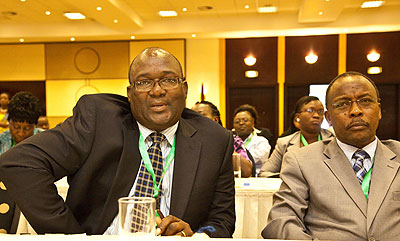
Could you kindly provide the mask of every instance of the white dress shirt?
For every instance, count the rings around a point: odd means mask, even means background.
[[[366,169],[367,173],[371,168],[373,164],[373,160],[375,155],[375,153],[377,146],[377,138],[375,137],[374,141],[369,144],[361,149],[365,151],[369,154],[370,158],[370,160],[364,161],[364,168]],[[352,158],[353,154],[360,148],[355,147],[351,145],[346,144],[342,142],[336,138],[338,144],[340,148],[341,148],[348,159],[352,167],[354,166],[355,162]]]
[[[246,149],[250,152],[255,162],[256,176],[258,175],[260,171],[262,166],[268,161],[269,154],[271,149],[271,147],[268,141],[265,137],[261,136],[258,136],[254,130],[244,141]]]
[[[174,158],[170,164],[164,175],[162,182],[162,190],[160,200],[160,209],[164,216],[169,215],[172,189],[173,174],[174,164]],[[161,148],[163,159],[164,166],[168,155],[174,142],[175,134],[177,130],[179,122],[170,127],[160,132],[167,138],[160,144]],[[155,131],[149,129],[137,122],[141,134],[145,142],[147,149],[153,144],[149,135]],[[119,230],[118,229],[119,222],[118,219],[118,214],[117,214],[110,226],[107,229],[104,234],[109,235],[117,235]],[[128,196],[133,196],[135,192],[136,184],[139,173],[139,169],[136,178],[134,184],[131,189]]]

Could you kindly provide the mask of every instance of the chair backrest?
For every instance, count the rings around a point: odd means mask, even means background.
[[[275,146],[276,142],[275,138],[273,136],[272,132],[267,128],[257,127],[261,132],[256,135],[261,136],[262,136],[266,138],[268,141],[271,147],[270,154],[271,154]]]

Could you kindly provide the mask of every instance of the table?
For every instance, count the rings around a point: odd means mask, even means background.
[[[235,178],[235,188],[236,192],[235,199],[236,220],[235,231],[233,235],[234,238],[245,238],[258,239],[262,238],[261,232],[267,223],[267,218],[273,202],[272,199],[273,194],[278,190],[282,181],[280,178]]]
[[[235,178],[235,201],[236,219],[235,230],[233,237],[237,239],[239,238],[260,239],[262,229],[266,226],[268,214],[272,206],[272,196],[279,188],[282,180],[278,178]],[[17,233],[28,233],[35,234],[35,232],[22,214],[21,215]],[[60,196],[64,198],[67,196],[68,184],[65,177],[56,183]]]

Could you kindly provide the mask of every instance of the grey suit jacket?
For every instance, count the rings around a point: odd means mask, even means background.
[[[73,233],[102,234],[110,224],[118,211],[117,199],[127,195],[135,181],[141,158],[138,147],[139,131],[136,121],[133,117],[126,97],[108,94],[82,96],[74,110],[74,115],[55,128],[31,137],[0,156],[0,172],[10,194],[37,233]],[[234,230],[235,217],[234,210],[234,183],[232,162],[233,142],[232,134],[214,122],[186,108],[180,119],[176,135],[176,146],[170,210],[170,214],[177,216],[190,224],[191,228],[195,231],[204,226],[211,226],[215,228],[212,237],[231,237]],[[69,188],[66,203],[58,196],[54,181],[68,175]]]
[[[280,189],[274,196],[274,204],[269,214],[268,223],[262,233],[264,238],[297,239],[354,240],[365,240],[372,238],[379,240],[398,240],[400,232],[400,176],[399,172],[400,160],[400,141],[378,141],[372,172],[369,196],[367,201],[350,163],[343,152],[339,147],[335,138],[314,143],[306,147],[287,153],[284,158],[281,172],[282,184]]]
[[[277,143],[273,152],[266,163],[262,167],[260,172],[258,176],[261,177],[268,177],[279,174],[281,169],[282,161],[283,157],[286,152],[298,149],[301,147],[300,134],[300,130],[290,135],[284,137],[278,138]],[[334,136],[330,131],[321,128],[321,140],[325,140]]]

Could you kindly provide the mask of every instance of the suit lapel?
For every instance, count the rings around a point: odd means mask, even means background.
[[[139,130],[136,122],[129,115],[123,122],[123,148],[121,156],[115,176],[113,182],[112,186],[107,199],[101,216],[101,224],[99,228],[98,232],[104,232],[118,213],[118,207],[117,203],[119,198],[128,196],[129,193],[135,181],[139,167],[141,159],[140,153],[138,148]]]
[[[181,118],[180,121],[177,132],[175,157],[174,162],[174,170],[172,188],[170,213],[180,218],[183,218],[186,210],[193,185],[196,175],[200,157],[201,143],[194,140],[192,136],[198,131],[190,125],[188,122]]]
[[[385,146],[378,140],[377,151],[376,149],[375,160],[373,166],[370,186],[368,206],[368,210],[367,225],[368,229],[369,229],[382,203],[386,196],[391,184],[397,173],[400,165],[400,163],[392,160],[397,156],[390,149]]]
[[[360,185],[357,179],[349,161],[343,152],[339,147],[335,139],[328,143],[324,152],[325,156],[328,158],[324,161],[341,184],[350,197],[354,202],[366,218],[367,206],[367,202]]]

